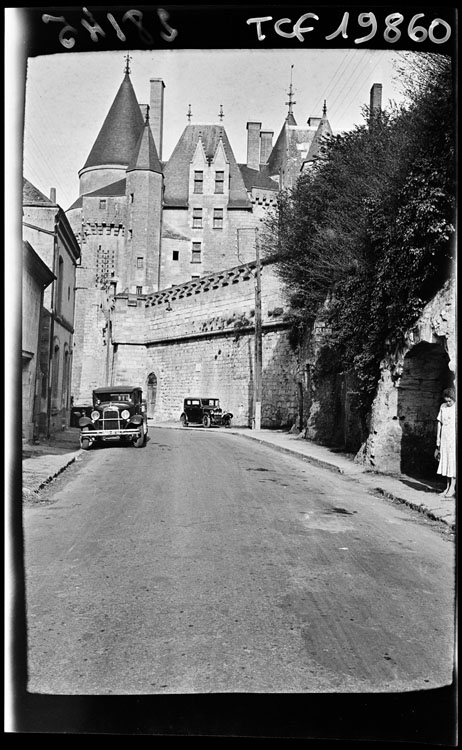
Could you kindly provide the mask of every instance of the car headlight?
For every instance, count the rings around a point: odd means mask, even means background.
[[[95,421],[99,419],[100,418],[100,414],[97,410],[93,410],[91,413],[91,417],[92,421]]]
[[[123,419],[127,419],[130,417],[130,413],[129,410],[125,409],[121,412],[121,416]]]

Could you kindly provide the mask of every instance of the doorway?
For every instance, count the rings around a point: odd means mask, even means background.
[[[422,342],[411,349],[404,359],[404,365],[398,392],[398,416],[402,429],[401,456],[401,471],[406,474],[424,477],[435,476],[437,466],[434,455],[436,436],[436,419],[441,402],[441,395],[444,388],[452,384],[453,377],[448,367],[449,358],[442,345]]]

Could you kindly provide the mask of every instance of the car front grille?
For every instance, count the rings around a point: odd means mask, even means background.
[[[102,429],[109,430],[119,429],[120,427],[119,411],[116,409],[111,408],[103,410],[103,414],[102,425],[101,424]]]

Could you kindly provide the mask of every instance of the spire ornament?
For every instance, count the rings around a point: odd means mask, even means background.
[[[222,122],[224,117],[223,106],[224,105],[220,104],[220,111],[218,116],[220,120],[220,122]]]
[[[326,117],[327,113],[326,99],[325,101],[324,99],[323,110],[323,117]]]
[[[291,66],[290,84],[288,93],[289,101],[285,103],[289,108],[288,113],[289,115],[293,113],[292,108],[295,103],[296,105],[296,101],[293,101],[293,96],[294,96],[293,92],[292,79],[292,71],[294,67],[293,63]]]
[[[131,57],[128,52],[127,54],[124,59],[125,59],[126,62],[125,67],[125,71],[124,69],[125,74],[130,74],[131,70],[130,69],[130,60],[132,60],[132,57]]]
[[[188,109],[187,116],[188,120],[189,124],[190,124],[192,116],[191,105],[190,103],[188,106]]]

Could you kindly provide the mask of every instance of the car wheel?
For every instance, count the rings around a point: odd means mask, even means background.
[[[90,439],[86,438],[83,438],[81,441],[81,448],[84,450],[89,450],[91,443]]]
[[[180,418],[181,425],[184,427],[186,427],[188,426],[188,422],[186,417],[183,413]]]
[[[209,415],[207,414],[206,414],[203,416],[202,423],[205,428],[209,428],[211,425],[211,420]]]
[[[134,446],[137,448],[142,448],[145,442],[145,434],[143,433],[134,441]]]
[[[230,428],[231,426],[231,420],[228,416],[228,418],[225,418],[224,423],[225,428]]]

